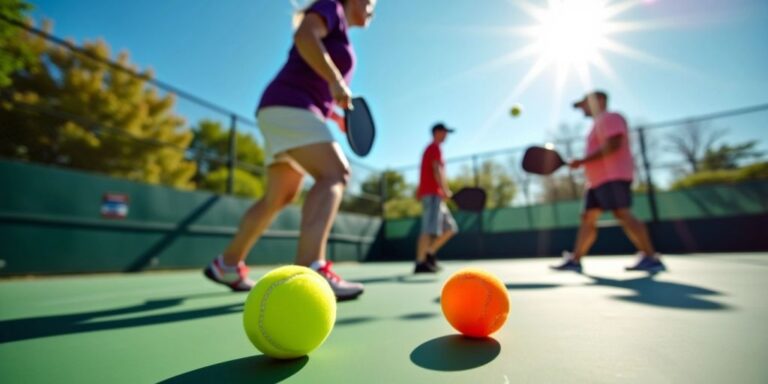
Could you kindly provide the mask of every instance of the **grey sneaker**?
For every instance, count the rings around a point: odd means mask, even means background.
[[[326,279],[330,285],[338,301],[350,300],[356,298],[364,292],[364,284],[345,281],[332,270],[333,263],[329,261],[326,261],[324,266],[320,267],[315,271]]]
[[[221,256],[217,256],[204,270],[204,275],[209,279],[219,284],[225,285],[235,292],[249,292],[256,283],[248,277],[248,268],[242,261],[235,267],[229,267],[225,265],[221,259]]]

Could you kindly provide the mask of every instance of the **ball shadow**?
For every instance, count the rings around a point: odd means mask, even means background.
[[[290,360],[273,359],[264,355],[258,355],[227,361],[198,369],[161,381],[164,384],[201,383],[250,383],[269,384],[278,383],[292,376],[302,369],[309,360],[306,356]]]
[[[427,369],[439,371],[457,371],[473,369],[484,365],[492,361],[499,355],[501,348],[499,343],[494,338],[475,339],[457,335],[447,335],[430,340],[418,346],[410,355],[411,360],[414,364]]]

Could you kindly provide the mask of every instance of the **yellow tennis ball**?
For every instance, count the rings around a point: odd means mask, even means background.
[[[244,306],[243,321],[246,334],[255,347],[266,355],[274,358],[285,359],[297,358],[306,355],[320,346],[330,334],[336,319],[336,299],[327,281],[311,269],[300,266],[284,266],[272,270],[261,278],[249,293]]]
[[[518,104],[514,104],[510,110],[510,114],[514,117],[518,117],[522,112],[522,106]]]

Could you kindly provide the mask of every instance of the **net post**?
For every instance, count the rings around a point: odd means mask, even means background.
[[[647,188],[648,189],[647,196],[651,212],[652,222],[656,224],[659,220],[654,184],[653,184],[649,161],[647,153],[647,148],[645,138],[645,130],[642,126],[637,129],[640,145],[641,155],[643,162],[643,167],[645,172]]]
[[[237,117],[234,113],[230,117],[231,119],[230,124],[228,148],[228,156],[227,163],[228,171],[226,189],[226,194],[232,194],[234,191],[234,177],[236,161],[236,137]]]

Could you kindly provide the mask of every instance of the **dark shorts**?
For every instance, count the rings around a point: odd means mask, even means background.
[[[631,181],[611,181],[594,188],[587,190],[585,198],[585,210],[596,209],[609,210],[613,210],[631,207],[632,202]]]

